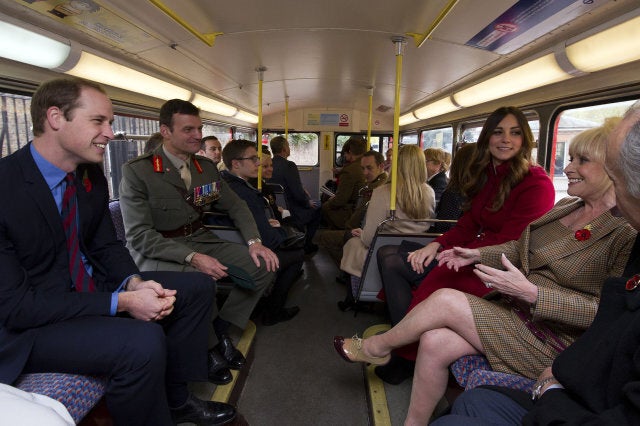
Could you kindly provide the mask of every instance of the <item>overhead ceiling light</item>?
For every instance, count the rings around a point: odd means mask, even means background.
[[[234,107],[224,103],[205,96],[196,93],[192,102],[192,103],[202,110],[204,110],[216,114],[228,117],[231,117],[239,111]]]
[[[63,64],[69,55],[71,49],[70,45],[58,41],[42,35],[5,22],[0,21],[0,56],[12,60],[44,68],[56,68]]]
[[[561,69],[554,57],[554,53],[551,53],[518,67],[482,82],[464,90],[454,93],[453,97],[456,103],[462,107],[466,107],[505,97],[539,87],[558,82],[571,78],[571,76]]]
[[[258,123],[259,119],[258,115],[253,114],[240,110],[238,110],[238,111],[234,116],[236,119],[250,123]]]
[[[186,100],[190,99],[191,95],[191,91],[184,89],[180,87],[100,57],[87,52],[83,51],[78,62],[73,68],[65,72],[68,74],[138,93],[165,100],[176,98]]]
[[[447,97],[434,102],[430,104],[424,106],[418,109],[413,112],[415,116],[419,119],[425,119],[441,115],[459,109],[459,107],[454,104],[449,97]]]
[[[638,60],[640,60],[640,16],[586,38],[568,46],[565,48],[567,56],[572,64],[578,69],[587,72],[597,71]]]
[[[418,120],[412,112],[406,114],[399,117],[399,124],[400,126],[414,123],[414,122],[418,121]]]

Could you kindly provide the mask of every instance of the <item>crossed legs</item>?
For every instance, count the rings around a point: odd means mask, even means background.
[[[374,359],[384,358],[394,349],[419,340],[419,345],[410,404],[405,425],[423,425],[427,423],[437,403],[444,394],[448,379],[448,366],[461,356],[483,352],[481,342],[477,333],[470,306],[463,292],[451,289],[441,289],[415,307],[394,327],[385,333],[373,336],[362,341],[361,351],[364,356]]]

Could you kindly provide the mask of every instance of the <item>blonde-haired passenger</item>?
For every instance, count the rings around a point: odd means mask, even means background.
[[[407,145],[400,148],[398,155],[398,163],[396,209],[396,219],[428,219],[434,217],[435,205],[435,195],[433,189],[426,184],[425,156],[417,145]],[[388,217],[391,193],[389,183],[377,188],[373,191],[365,219],[364,229],[357,228],[351,231],[353,236],[344,246],[340,269],[356,277],[360,278],[369,247],[379,224]],[[424,223],[408,223],[400,222],[389,225],[389,229],[398,233],[406,233],[425,232],[429,225]]]
[[[447,172],[450,165],[450,160],[447,159],[447,154],[443,149],[437,148],[426,148],[424,152],[427,174],[427,182],[435,192],[436,206],[439,202],[441,197],[448,184]]]

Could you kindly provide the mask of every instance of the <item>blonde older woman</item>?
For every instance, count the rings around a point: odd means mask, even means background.
[[[565,169],[569,181],[568,194],[572,196],[562,200],[548,213],[528,226],[519,239],[498,245],[469,249],[456,247],[438,254],[439,263],[455,269],[476,263],[475,273],[487,286],[495,290],[494,298],[487,300],[452,289],[441,289],[419,304],[399,323],[386,333],[363,340],[335,337],[334,345],[344,360],[385,364],[392,349],[418,340],[419,346],[410,404],[405,425],[426,424],[438,400],[443,396],[448,380],[448,366],[461,356],[480,353],[486,356],[494,370],[536,378],[564,348],[573,342],[591,323],[597,309],[602,284],[607,277],[621,275],[628,258],[636,233],[625,219],[616,215],[614,188],[604,169],[605,142],[615,123],[610,121],[602,127],[584,132],[576,137],[570,147],[571,162]]]
[[[398,173],[396,209],[396,219],[428,219],[434,217],[435,203],[435,193],[426,183],[426,174],[424,154],[417,145],[407,145],[400,148],[398,156]],[[351,231],[353,236],[344,246],[340,269],[356,277],[361,276],[368,250],[379,224],[388,217],[391,193],[389,183],[375,189],[372,194],[365,218],[365,225],[363,229],[357,228]],[[423,223],[398,222],[390,224],[389,230],[399,233],[425,232],[430,225]]]

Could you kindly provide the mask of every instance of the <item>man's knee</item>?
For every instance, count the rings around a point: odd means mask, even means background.
[[[120,358],[120,362],[127,370],[134,371],[145,371],[147,375],[156,374],[164,375],[166,367],[167,350],[166,345],[166,337],[163,328],[158,324],[153,322],[137,321],[131,322],[126,331],[121,337],[122,344]]]

